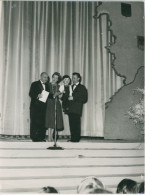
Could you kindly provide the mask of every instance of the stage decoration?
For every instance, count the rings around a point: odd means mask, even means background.
[[[142,36],[137,36],[137,46],[140,50],[144,50],[144,37]]]
[[[134,93],[138,93],[141,94],[141,97],[139,101],[134,105],[130,107],[127,114],[130,120],[131,119],[132,119],[134,124],[135,124],[136,128],[140,128],[141,132],[141,134],[144,134],[144,101],[145,89],[136,88],[138,89],[134,90]]]
[[[122,78],[123,86],[126,84],[126,76],[121,74],[116,70],[115,65],[114,63],[116,59],[116,55],[111,50],[111,46],[115,44],[116,42],[117,37],[118,36],[114,35],[112,28],[111,30],[112,22],[110,18],[109,12],[106,10],[99,10],[98,12],[98,7],[99,7],[103,4],[99,2],[98,1],[98,5],[96,7],[95,12],[94,19],[103,20],[103,17],[106,17],[107,18],[107,22],[108,38],[107,36],[108,41],[107,45],[105,47],[108,53],[108,57],[110,60],[110,64],[112,69],[115,73],[115,75],[121,78]]]
[[[106,40],[106,46],[105,44],[103,45],[107,53],[108,64],[105,65],[108,67],[109,67],[109,76],[113,78],[114,77],[119,80],[120,78],[121,82],[121,86],[118,90],[111,93],[110,94],[109,98],[106,100],[105,105],[105,109],[107,109],[109,104],[112,100],[115,95],[120,91],[120,89],[126,85],[126,76],[121,74],[116,70],[115,63],[116,57],[115,53],[111,51],[111,47],[115,44],[116,44],[117,36],[113,33],[112,26],[112,20],[110,18],[110,13],[106,10],[99,8],[104,4],[99,2],[98,3],[96,7],[95,12],[94,19],[98,20],[100,24],[100,26],[99,26],[102,31],[102,39],[105,40]],[[107,33],[106,38],[104,37],[103,32],[103,27],[101,25],[101,21],[105,19],[103,18],[106,18],[106,23]],[[110,84],[113,85],[113,83]]]

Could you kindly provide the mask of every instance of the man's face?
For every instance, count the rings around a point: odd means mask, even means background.
[[[48,77],[47,73],[43,73],[41,76],[41,80],[44,84],[45,83],[48,81]]]
[[[80,79],[79,79],[77,75],[73,75],[72,78],[72,80],[74,84],[78,83]]]

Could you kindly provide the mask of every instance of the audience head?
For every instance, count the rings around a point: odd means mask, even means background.
[[[55,194],[59,192],[53,187],[49,186],[45,187],[42,188],[43,193],[55,193]]]
[[[64,85],[70,85],[71,83],[71,79],[69,75],[64,75],[63,77],[63,81]]]
[[[52,75],[52,82],[55,83],[59,83],[62,79],[60,73],[56,72]]]
[[[118,184],[116,193],[127,194],[134,194],[138,192],[137,182],[133,180],[129,179],[124,179]]]
[[[77,189],[77,192],[80,194],[88,194],[94,190],[92,189],[97,189],[99,188],[104,189],[104,187],[101,181],[96,178],[97,177],[91,176],[89,177],[88,177],[82,180],[80,184]]]
[[[143,181],[142,183],[140,183],[138,191],[138,193],[144,194],[144,190],[145,184]]]
[[[81,77],[79,73],[75,72],[72,74],[72,80],[74,84],[78,83],[79,82],[80,84],[81,80]]]
[[[40,75],[41,80],[44,84],[45,83],[48,81],[48,74],[46,72],[42,72]]]
[[[90,194],[111,194],[113,193],[105,189],[97,188],[93,188],[95,189],[91,189],[93,190],[88,193]]]

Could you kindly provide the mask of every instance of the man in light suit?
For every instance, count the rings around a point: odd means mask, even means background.
[[[72,96],[68,98],[69,102],[69,113],[68,115],[69,119],[69,123],[71,136],[71,140],[68,141],[75,142],[79,142],[81,137],[81,119],[83,107],[83,104],[87,102],[88,98],[88,93],[86,87],[80,83],[81,81],[81,77],[79,73],[74,72],[72,76],[73,85],[72,86]]]
[[[48,84],[47,86],[46,83],[48,80],[48,75],[46,72],[42,72],[40,76],[41,77],[40,80],[36,81],[32,83],[30,88],[29,95],[31,97],[30,110],[30,138],[35,142],[41,142],[45,141],[46,130],[45,125],[45,119],[46,107],[46,103],[43,102],[38,99],[42,97],[42,91],[44,90],[48,92],[49,92]],[[53,98],[53,94],[50,94],[50,92],[48,98]]]

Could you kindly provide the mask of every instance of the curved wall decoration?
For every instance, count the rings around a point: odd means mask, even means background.
[[[115,64],[114,63],[116,59],[116,57],[115,53],[111,52],[111,46],[115,44],[117,39],[116,34],[115,36],[111,28],[112,24],[112,22],[109,15],[106,10],[101,12],[98,12],[98,7],[102,5],[102,2],[101,4],[97,3],[99,4],[96,7],[95,12],[94,19],[99,20],[100,28],[102,32],[102,37],[104,40],[105,44],[103,49],[106,49],[107,53],[106,55],[107,55],[106,67],[108,68],[109,72],[109,77],[108,81],[110,81],[111,80],[110,87],[109,87],[111,90],[108,97],[105,102],[107,103],[111,101],[112,96],[114,96],[119,89],[123,87],[126,83],[126,76],[119,74],[115,68]],[[103,24],[104,26],[104,23],[100,21],[105,20],[106,20],[106,31],[105,33],[105,28],[101,26]],[[112,82],[114,81],[114,77],[116,82]],[[110,79],[111,77],[112,79]]]

